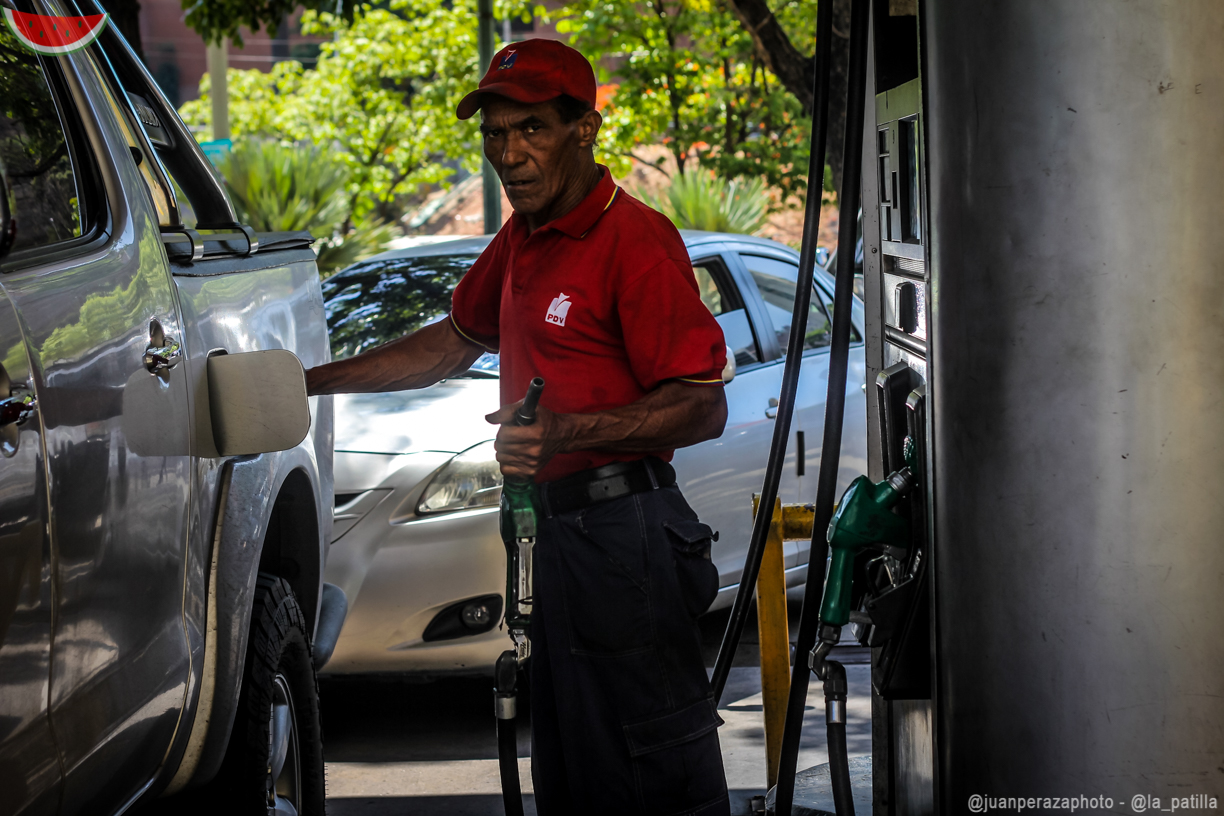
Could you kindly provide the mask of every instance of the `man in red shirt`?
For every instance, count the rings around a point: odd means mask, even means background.
[[[717,594],[719,576],[710,559],[711,529],[698,521],[675,485],[672,450],[720,436],[727,416],[721,376],[726,360],[722,331],[700,299],[684,242],[669,220],[618,189],[608,170],[595,162],[592,148],[603,119],[594,108],[596,84],[590,65],[578,52],[556,41],[534,40],[508,45],[496,55],[480,85],[459,104],[458,116],[467,119],[479,110],[485,154],[497,172],[515,212],[456,288],[450,318],[361,355],[312,369],[307,374],[310,394],[418,389],[465,370],[485,349],[500,353],[501,408],[487,418],[499,427],[495,449],[504,476],[535,478],[545,516],[538,529],[531,638],[532,769],[537,810],[543,816],[585,813],[726,816],[729,805],[716,730],[720,722],[702,661],[696,620]],[[536,424],[524,428],[507,423],[534,376],[547,380]]]

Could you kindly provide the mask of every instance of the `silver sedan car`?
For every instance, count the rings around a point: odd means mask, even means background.
[[[351,606],[333,656],[323,673],[409,672],[418,673],[489,672],[509,641],[501,627],[506,557],[497,527],[501,481],[492,442],[497,430],[483,418],[499,406],[497,356],[486,353],[466,373],[421,390],[336,397],[334,533],[324,579],[343,588]],[[720,572],[721,590],[711,609],[729,605],[738,586],[752,524],[751,498],[761,487],[776,414],[798,271],[798,253],[780,243],[739,235],[684,231],[702,299],[722,327],[735,371],[726,388],[729,417],[722,437],[677,451],[674,461],[682,491],[701,518],[720,534],[711,554]],[[452,290],[491,238],[462,238],[388,252],[344,270],[323,283],[334,359],[354,355],[439,319],[449,311]],[[833,277],[817,269],[795,416],[781,487],[783,502],[813,501],[826,394]],[[861,303],[856,300],[838,491],[867,469]],[[806,577],[807,544],[786,543],[787,586],[800,585]]]

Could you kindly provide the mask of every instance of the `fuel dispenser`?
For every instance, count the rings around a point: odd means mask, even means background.
[[[1224,6],[1211,0],[1045,3],[1028,0],[862,0],[871,7],[863,72],[860,140],[869,469],[842,498],[828,528],[814,531],[811,570],[824,592],[806,594],[804,619],[821,621],[810,662],[826,684],[833,792],[838,814],[853,812],[837,768],[838,671],[828,656],[839,622],[849,621],[859,642],[872,648],[872,813],[887,816],[980,812],[1020,799],[1037,811],[1131,812],[1216,807],[1224,800],[1224,641],[1214,634],[1224,620],[1224,549],[1219,546],[1224,503],[1207,498],[1224,489],[1214,452],[1224,449],[1224,330],[1218,195],[1224,184],[1224,48]],[[793,779],[787,779],[787,726],[776,812],[789,812]],[[829,547],[828,576],[820,576],[818,538]],[[1185,491],[1201,485],[1203,502]]]

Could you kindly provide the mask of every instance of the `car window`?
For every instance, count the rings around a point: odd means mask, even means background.
[[[37,55],[23,48],[7,27],[0,27],[0,158],[14,204],[15,240],[12,250],[32,249],[82,236],[82,216],[80,186],[62,120],[46,76]]]
[[[339,273],[321,282],[334,360],[352,356],[415,331],[449,314],[453,289],[475,261],[476,255],[442,255],[364,262]],[[498,368],[497,355],[485,354],[473,365],[474,369],[496,372]]]
[[[788,345],[794,306],[795,289],[798,273],[798,264],[764,256],[742,254],[742,259],[753,278],[761,295],[767,316],[776,335],[779,348],[784,355]],[[830,323],[825,304],[831,309],[831,301],[819,288],[814,286],[803,346],[805,350],[824,348],[830,344]]]
[[[707,261],[703,263],[694,264],[693,268],[702,301],[710,311],[712,315],[716,317],[726,311],[722,295],[719,289],[713,273],[711,271],[712,262]]]
[[[710,311],[722,328],[726,344],[732,351],[737,367],[741,367],[761,362],[761,355],[747,313],[721,261],[715,258],[696,260],[693,267],[702,301]]]

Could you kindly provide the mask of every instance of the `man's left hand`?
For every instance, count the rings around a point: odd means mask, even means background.
[[[500,425],[495,442],[496,457],[504,477],[520,479],[532,479],[547,463],[555,455],[561,451],[566,437],[564,415],[552,412],[542,406],[538,406],[535,424],[528,426],[513,425],[515,415],[523,402],[519,401],[486,416],[487,422]]]

